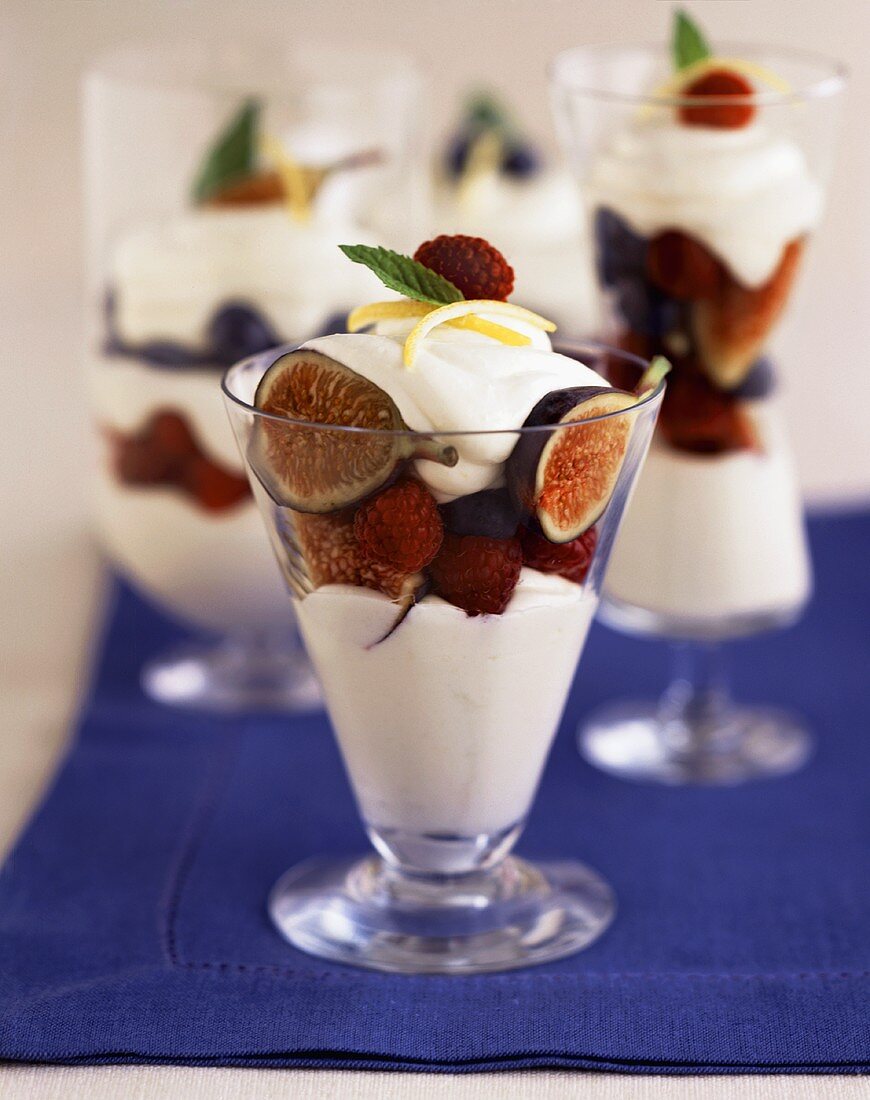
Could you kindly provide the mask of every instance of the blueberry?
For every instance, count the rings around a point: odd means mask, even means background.
[[[634,332],[659,338],[681,325],[681,312],[679,303],[669,298],[642,278],[632,277],[621,277],[616,280],[614,302],[617,311],[627,328]]]
[[[733,397],[743,400],[755,400],[763,398],[769,395],[774,391],[776,384],[775,369],[771,360],[765,357],[756,361],[743,381],[740,386],[730,392]]]
[[[647,247],[647,241],[642,237],[634,233],[625,221],[608,209],[602,207],[596,211],[594,228],[599,275],[605,286],[612,286],[621,276],[632,275],[641,276],[645,271]]]
[[[533,147],[525,143],[517,142],[507,146],[502,164],[503,171],[508,175],[522,179],[529,178],[539,171],[541,164],[539,155]]]
[[[501,539],[510,538],[515,534],[519,523],[520,513],[506,489],[485,490],[458,498],[440,508],[446,530],[456,535],[475,535]]]
[[[175,342],[163,340],[154,340],[135,347],[127,347],[124,351],[157,367],[172,368],[188,368],[202,365],[203,360],[201,355]]]
[[[323,323],[318,329],[316,335],[317,337],[346,332],[347,312],[336,312],[327,316]]]
[[[444,153],[444,164],[447,175],[453,179],[459,178],[464,170],[472,141],[472,136],[466,129],[457,133],[449,140]]]
[[[244,303],[230,302],[222,306],[214,315],[208,328],[208,342],[213,360],[227,366],[247,357],[269,349],[279,344],[280,340],[266,319],[257,311]]]

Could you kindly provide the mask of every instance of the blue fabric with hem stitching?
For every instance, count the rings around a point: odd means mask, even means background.
[[[671,789],[618,782],[584,765],[572,745],[575,724],[591,707],[627,692],[652,695],[667,675],[665,647],[594,628],[520,851],[532,856],[580,857],[602,872],[616,888],[620,908],[613,927],[587,952],[527,971],[470,978],[390,976],[328,964],[294,951],[272,929],[263,910],[266,892],[284,868],[313,853],[362,851],[366,844],[325,718],[284,719],[256,714],[239,719],[173,712],[144,700],[136,683],[142,660],[180,637],[179,630],[118,584],[96,674],[71,751],[42,806],[0,873],[0,1058],[14,1061],[335,1067],[454,1072],[548,1066],[639,1072],[858,1072],[870,1070],[870,702],[870,512],[812,522],[818,594],[798,628],[732,646],[735,687],[742,699],[788,705],[804,713],[818,735],[818,754],[800,775],[733,789]]]

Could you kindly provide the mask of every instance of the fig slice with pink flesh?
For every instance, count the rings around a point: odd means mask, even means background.
[[[265,373],[256,390],[254,405],[275,419],[257,418],[247,452],[252,469],[275,503],[308,513],[329,513],[357,503],[391,482],[411,459],[425,458],[452,467],[459,460],[455,447],[409,433],[393,400],[380,387],[323,353],[304,348],[282,354]]]
[[[516,502],[534,521],[549,541],[560,544],[576,539],[596,523],[605,510],[614,490],[628,446],[633,418],[609,414],[619,413],[638,404],[637,394],[614,388],[589,386],[553,391],[540,400],[526,419],[524,428],[553,426],[553,431],[526,432],[521,436],[508,460],[506,472],[508,485]]]

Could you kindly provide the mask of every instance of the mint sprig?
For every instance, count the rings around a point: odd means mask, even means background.
[[[374,272],[385,286],[411,299],[435,305],[443,305],[465,300],[462,292],[449,281],[410,257],[385,248],[365,245],[339,245],[340,249],[351,261],[362,264]]]
[[[254,173],[256,164],[260,106],[256,100],[247,100],[220,133],[204,158],[191,189],[194,203],[202,204],[229,185],[241,181]]]
[[[672,55],[674,68],[679,71],[697,62],[712,56],[712,51],[706,39],[698,26],[684,10],[676,9],[674,16],[672,39]]]

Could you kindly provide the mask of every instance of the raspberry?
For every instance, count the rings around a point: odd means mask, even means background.
[[[187,421],[181,414],[167,410],[154,414],[145,430],[149,443],[169,461],[183,461],[197,454],[198,449],[196,440]]]
[[[420,245],[414,255],[414,259],[448,280],[461,291],[466,299],[506,300],[514,288],[514,271],[500,251],[482,238],[460,235],[442,235]]]
[[[186,463],[176,483],[189,493],[198,504],[206,511],[219,512],[234,506],[249,497],[250,489],[246,478],[222,468],[203,455],[195,455]]]
[[[436,590],[447,601],[463,609],[471,616],[482,614],[501,614],[507,606],[519,578],[522,565],[522,550],[518,538],[496,539],[483,536],[457,536],[446,532],[441,548],[431,565],[431,571]]]
[[[529,530],[524,530],[521,537],[524,564],[543,573],[556,573],[578,584],[582,584],[588,572],[594,553],[597,541],[597,532],[594,526],[576,539],[564,544],[554,544],[541,535]]]
[[[686,105],[679,109],[679,120],[686,125],[731,129],[742,128],[750,123],[755,113],[756,107],[750,102],[727,103],[721,101],[731,97],[744,97],[753,95],[754,88],[743,76],[726,69],[715,69],[701,76],[686,87],[681,94],[687,97],[711,97],[720,101],[709,105]]]
[[[756,439],[752,424],[746,415],[741,403],[730,394],[719,390],[703,377],[676,370],[670,378],[659,421],[659,430],[673,448],[693,453],[718,454],[755,448]]]
[[[362,551],[354,531],[354,515],[352,511],[345,510],[340,512],[325,514],[294,513],[293,529],[296,545],[304,560],[305,568],[314,588],[329,584],[346,584],[374,589],[396,599],[410,595],[418,588],[422,580],[419,574],[410,574],[386,565],[370,561]],[[290,544],[291,553],[297,548]]]
[[[412,573],[420,570],[430,563],[438,551],[443,538],[443,525],[436,501],[427,488],[419,481],[409,478],[403,478],[359,507],[355,517],[354,527],[356,536],[363,553],[372,562],[390,566],[400,571]]]

